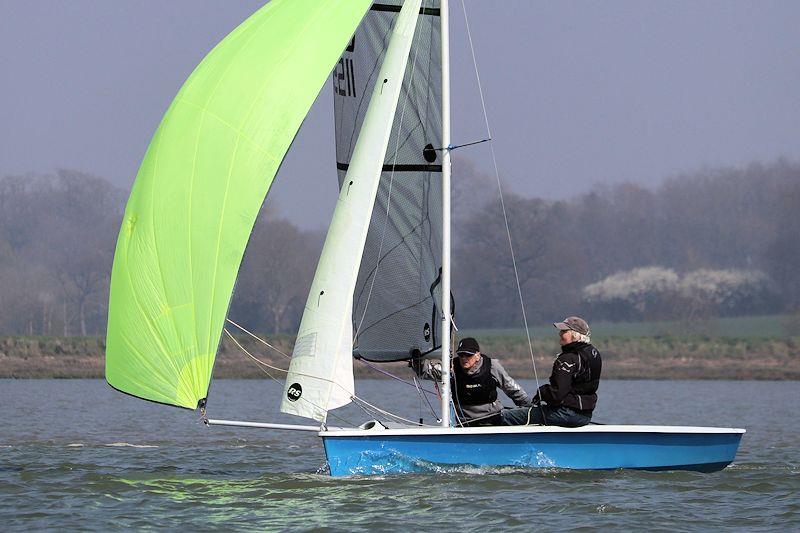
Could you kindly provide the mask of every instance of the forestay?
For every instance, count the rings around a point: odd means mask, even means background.
[[[384,160],[379,187],[353,297],[353,327],[356,332],[353,349],[356,355],[372,361],[406,360],[413,348],[425,353],[440,347],[439,276],[441,261],[441,150],[441,55],[440,14],[439,0],[423,0],[395,117],[395,123]],[[333,74],[337,163],[340,188],[347,185],[346,177],[366,112],[371,88],[380,80],[379,71],[392,28],[400,10],[401,0],[380,0],[373,5],[340,59]]]
[[[362,126],[352,154],[306,304],[294,348],[281,407],[282,412],[325,421],[328,411],[349,403],[354,393],[352,358],[353,329],[352,324],[353,296],[363,249],[389,143],[420,7],[420,0],[407,0],[391,29],[387,51],[372,88]]]
[[[236,276],[259,209],[278,169],[302,121],[371,2],[367,0],[273,0],[250,17],[213,49],[191,75],[166,113],[146,153],[129,198],[117,244],[112,272],[106,355],[106,379],[111,386],[140,398],[193,409],[206,398],[211,372]]]

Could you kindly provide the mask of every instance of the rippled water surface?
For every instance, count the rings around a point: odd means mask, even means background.
[[[72,529],[173,528],[326,529],[339,530],[394,529],[452,530],[633,528],[653,530],[742,529],[751,530],[800,529],[800,431],[794,407],[800,397],[800,382],[602,381],[596,422],[726,426],[747,428],[735,463],[719,473],[612,471],[592,472],[455,469],[401,476],[334,479],[327,476],[321,443],[315,434],[202,426],[193,412],[147,403],[115,392],[100,380],[0,380],[3,419],[0,431],[0,521],[5,531],[62,527]],[[266,421],[290,421],[276,412],[280,390],[270,381],[214,381],[208,406],[211,417]],[[412,417],[426,416],[413,389],[388,381],[360,381],[358,394]],[[366,416],[350,406],[338,415],[353,423],[363,422]]]

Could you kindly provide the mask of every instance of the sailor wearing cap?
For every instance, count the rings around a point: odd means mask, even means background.
[[[506,371],[498,360],[481,353],[479,344],[473,337],[461,339],[456,350],[457,360],[452,363],[451,386],[458,424],[465,426],[490,425],[499,425],[503,423],[501,412],[505,412],[496,392],[499,387],[518,406],[530,405],[528,395],[522,388]],[[412,359],[412,367],[420,377],[441,381],[441,363],[428,360]]]
[[[541,424],[574,427],[582,426],[589,423],[597,401],[597,394],[602,366],[601,355],[591,343],[589,324],[582,318],[577,316],[572,316],[553,324],[559,331],[561,351],[556,358],[548,384],[542,385],[533,399],[533,407],[513,409],[503,413],[503,424],[510,425]]]

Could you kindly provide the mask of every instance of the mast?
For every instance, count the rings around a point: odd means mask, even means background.
[[[450,187],[451,161],[449,148],[450,144],[450,88],[449,55],[449,19],[448,0],[441,0],[440,7],[442,70],[442,145],[443,149],[442,180],[442,219],[443,223],[442,240],[442,294],[441,298],[442,314],[442,326],[441,359],[442,363],[441,408],[442,427],[450,427],[450,350],[451,339],[450,262]]]

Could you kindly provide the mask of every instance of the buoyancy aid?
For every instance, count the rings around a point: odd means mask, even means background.
[[[485,355],[481,355],[482,358],[481,367],[477,373],[470,374],[462,368],[459,362],[454,362],[453,367],[454,369],[453,374],[454,388],[457,395],[456,399],[462,405],[474,405],[489,404],[494,402],[498,399],[497,388],[498,385],[491,373],[491,358]]]

